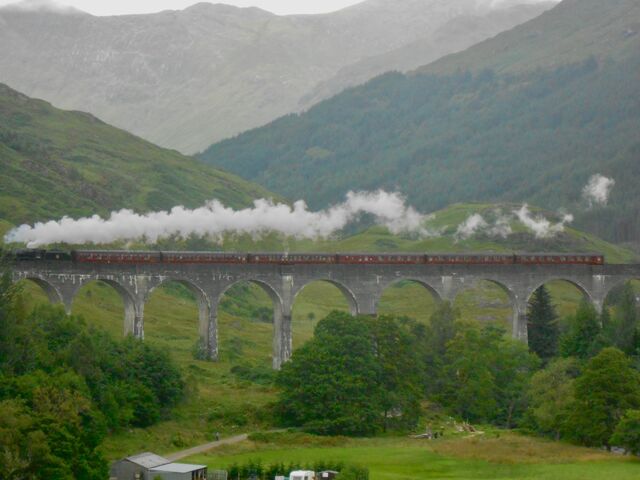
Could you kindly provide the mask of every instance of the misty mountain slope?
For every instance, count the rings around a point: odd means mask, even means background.
[[[204,149],[213,142],[266,123],[282,115],[303,109],[316,99],[338,92],[344,85],[352,85],[397,65],[385,65],[396,56],[379,59],[373,70],[345,72],[337,84],[322,88],[323,94],[313,93],[315,87],[331,79],[344,68],[368,58],[398,49],[424,38],[431,32],[442,32],[431,41],[421,44],[409,66],[417,66],[450,51],[448,44],[466,46],[496,33],[493,10],[477,0],[370,0],[331,14],[291,16],[277,16],[255,8],[242,9],[223,5],[199,4],[181,11],[167,11],[155,14],[108,17],[96,17],[76,11],[64,12],[48,9],[28,10],[6,7],[0,9],[0,81],[31,96],[45,99],[60,108],[88,111],[110,123],[158,144],[190,153]],[[499,27],[509,28],[542,12],[547,6],[506,9]],[[470,16],[478,18],[478,24],[473,30],[459,29],[447,34],[446,25],[460,16]],[[488,27],[482,26],[486,15]]]
[[[640,37],[630,35],[615,56],[601,55],[555,68],[505,75],[486,70],[474,75],[462,71],[448,76],[420,74],[387,74],[318,105],[305,114],[284,117],[267,126],[213,146],[202,155],[203,160],[232,171],[293,199],[303,195],[315,207],[328,205],[352,189],[396,188],[408,195],[410,203],[428,212],[459,201],[529,201],[547,208],[569,207],[578,215],[578,225],[615,241],[628,241],[640,237],[638,182],[640,175]],[[620,24],[633,25],[640,20],[636,6],[625,0],[567,2],[576,15],[562,15],[584,24],[587,10],[598,24],[611,25],[611,37],[621,34]],[[617,180],[609,206],[586,210],[581,191],[591,175],[599,173]],[[545,14],[550,29],[555,29],[554,10]],[[527,25],[514,29],[509,35],[528,35]]]
[[[482,42],[462,53],[444,58],[421,69],[422,73],[453,73],[461,69],[469,69],[473,71],[489,68],[502,73],[515,73],[533,70],[537,68],[551,68],[568,63],[574,63],[582,60],[591,55],[623,60],[640,49],[640,3],[636,0],[610,0],[597,2],[592,0],[565,0],[553,9],[511,31],[504,32],[495,38]]]
[[[217,198],[230,205],[238,207],[248,205],[254,198],[273,196],[264,189],[232,175],[217,170],[176,152],[160,148],[130,134],[110,126],[86,113],[57,110],[45,101],[33,100],[0,83],[0,218],[16,224],[28,221],[47,220],[68,215],[108,214],[113,209],[130,208],[140,211],[164,209],[183,203],[192,207],[201,205],[207,200]]]
[[[383,73],[391,71],[406,72],[428,64],[447,55],[458,52],[536,17],[553,6],[553,2],[543,2],[537,4],[517,5],[488,12],[482,12],[457,16],[434,31],[426,32],[425,36],[409,44],[382,54],[366,58],[356,63],[343,68],[331,79],[315,87],[313,91],[302,98],[302,104],[307,108],[348,88],[361,84]]]

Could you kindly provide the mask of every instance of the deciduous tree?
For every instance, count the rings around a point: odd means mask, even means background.
[[[640,408],[640,374],[632,368],[630,359],[619,349],[609,347],[605,349],[589,361],[585,368],[584,373],[575,381],[575,399],[564,427],[567,436],[587,446],[609,446],[611,437],[616,427],[627,410]]]

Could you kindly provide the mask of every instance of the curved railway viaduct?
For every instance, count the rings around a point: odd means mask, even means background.
[[[189,288],[199,301],[199,331],[211,360],[218,359],[218,306],[221,298],[228,289],[239,282],[251,282],[261,287],[273,301],[274,311],[273,366],[277,369],[290,358],[292,349],[291,314],[296,296],[311,282],[326,281],[336,286],[345,296],[353,314],[375,315],[382,295],[388,287],[401,280],[411,280],[422,285],[433,294],[436,299],[453,301],[460,292],[475,285],[480,281],[489,281],[498,285],[508,294],[513,308],[512,331],[515,338],[527,341],[527,303],[533,292],[548,281],[563,280],[572,283],[600,310],[608,293],[616,286],[633,279],[640,279],[640,265],[372,265],[345,265],[193,264],[184,265],[168,264],[135,265],[125,264],[85,264],[68,261],[18,261],[13,268],[13,281],[30,280],[41,286],[52,302],[63,304],[69,313],[74,297],[82,286],[93,281],[102,281],[112,286],[121,296],[125,305],[124,334],[144,338],[144,307],[151,293],[166,282],[178,282]]]

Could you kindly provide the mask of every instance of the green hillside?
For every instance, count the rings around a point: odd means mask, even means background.
[[[64,215],[78,216],[97,213],[105,214],[114,209],[129,208],[141,211],[170,208],[176,205],[185,204],[192,207],[201,205],[207,200],[216,198],[235,207],[249,204],[254,198],[272,196],[268,191],[237,177],[206,166],[195,160],[173,151],[160,148],[128,133],[110,126],[88,114],[60,110],[43,101],[31,99],[0,83],[0,217],[14,224],[58,218]]]
[[[305,198],[314,208],[338,201],[348,190],[383,188],[405,192],[412,204],[428,212],[456,202],[481,201],[527,201],[553,210],[564,206],[577,215],[577,226],[614,241],[634,241],[640,234],[637,212],[640,203],[636,188],[640,173],[640,140],[640,43],[640,9],[637,2],[626,1],[569,0],[535,20],[536,41],[531,40],[531,22],[481,44],[491,61],[464,63],[466,52],[456,57],[461,59],[454,73],[387,74],[320,104],[304,114],[286,116],[266,126],[212,146],[200,158],[246,177],[290,198]],[[607,175],[617,182],[608,206],[588,209],[581,191],[593,174]],[[545,39],[549,38],[552,46],[557,36],[564,36],[558,47],[567,53],[548,65],[536,63],[536,58],[555,59]],[[500,70],[502,65],[523,65],[530,63],[545,68]]]

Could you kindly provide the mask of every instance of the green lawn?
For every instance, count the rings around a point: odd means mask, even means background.
[[[259,460],[264,464],[297,462],[311,464],[317,461],[337,461],[369,467],[372,480],[455,479],[499,479],[598,480],[606,478],[618,480],[637,479],[640,474],[640,461],[609,455],[604,452],[511,434],[502,434],[498,439],[491,433],[491,437],[459,438],[442,441],[432,441],[397,438],[350,440],[336,439],[331,446],[331,439],[317,441],[326,445],[315,445],[312,440],[306,446],[303,439],[300,445],[258,444],[249,442],[189,458],[184,461],[208,465],[210,469],[224,469],[235,463],[241,464],[251,460]]]

